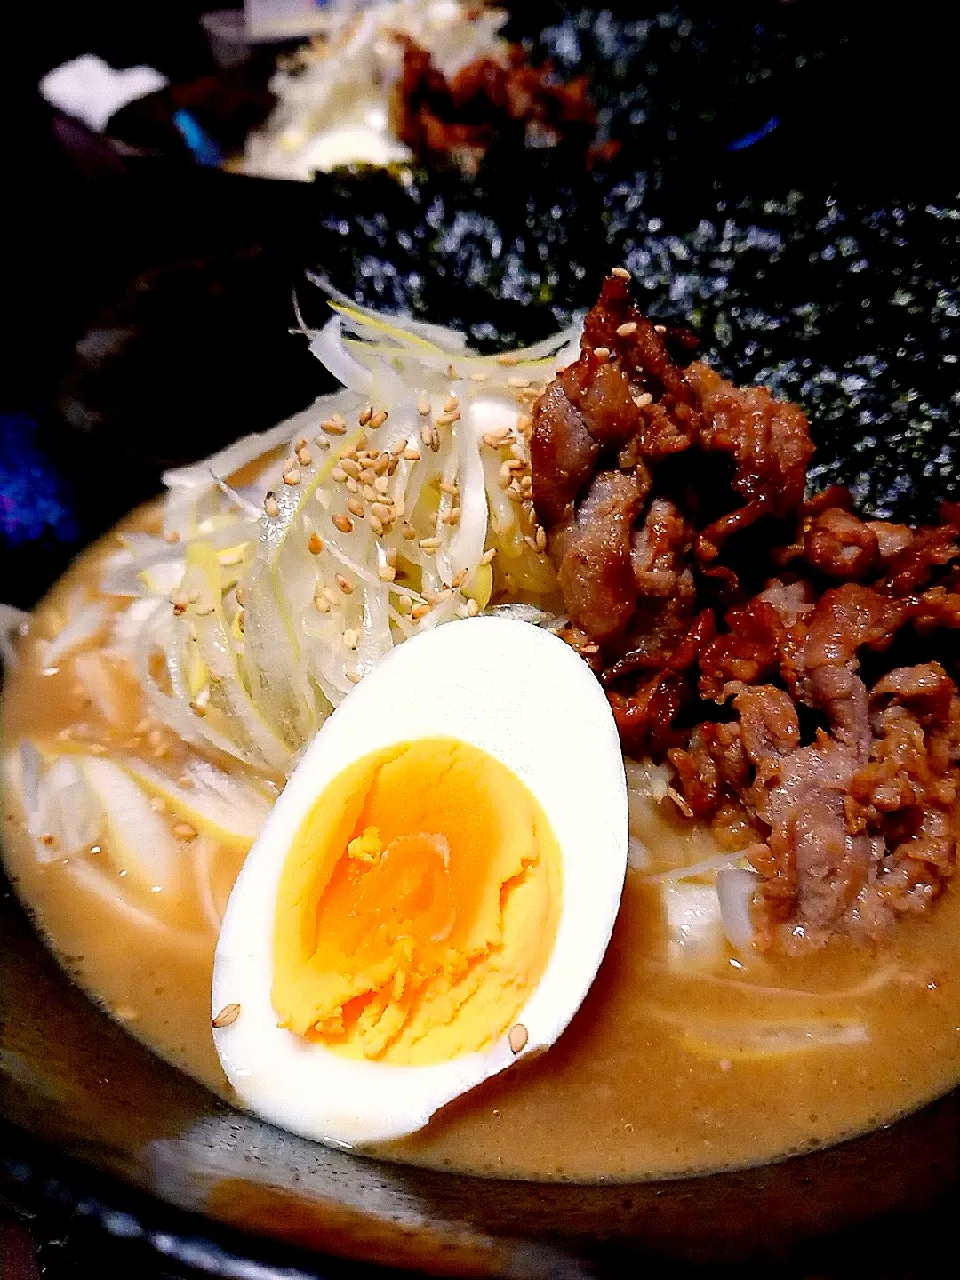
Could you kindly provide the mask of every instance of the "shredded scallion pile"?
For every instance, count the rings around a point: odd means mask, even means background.
[[[312,351],[344,387],[268,432],[242,439],[211,458],[167,474],[162,534],[130,533],[108,562],[101,586],[107,594],[131,597],[115,626],[114,647],[131,658],[151,713],[187,741],[216,747],[263,774],[281,775],[337,703],[397,642],[446,621],[504,604],[535,620],[548,620],[555,601],[555,579],[530,502],[529,409],[555,371],[575,357],[577,335],[572,329],[531,348],[499,356],[479,356],[455,333],[406,319],[385,318],[334,296],[331,321],[309,337]]]

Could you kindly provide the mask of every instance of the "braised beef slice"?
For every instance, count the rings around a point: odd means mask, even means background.
[[[579,358],[552,383],[536,405],[531,445],[534,509],[546,530],[570,621],[567,636],[592,662],[607,690],[625,749],[670,761],[678,803],[686,815],[747,832],[745,850],[761,880],[754,904],[757,946],[792,951],[823,944],[834,934],[880,939],[900,915],[927,910],[957,866],[960,741],[960,507],[946,507],[939,525],[919,529],[856,516],[850,492],[835,487],[806,500],[805,486],[813,449],[807,419],[797,406],[777,401],[763,388],[738,389],[702,363],[680,364],[692,348],[689,336],[654,325],[632,305],[628,278],[610,276],[585,322]]]
[[[398,136],[419,157],[455,158],[465,169],[475,170],[484,153],[496,142],[543,147],[563,144],[584,158],[589,168],[594,161],[611,159],[616,153],[616,143],[596,143],[596,116],[586,76],[560,83],[551,64],[530,65],[521,46],[512,46],[505,61],[487,57],[473,59],[448,79],[434,64],[429,53],[407,37],[399,37],[404,43],[403,73],[395,91],[394,111]]]

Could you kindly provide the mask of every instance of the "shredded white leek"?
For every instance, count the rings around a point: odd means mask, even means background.
[[[189,742],[223,751],[263,776],[282,778],[326,717],[372,666],[396,644],[418,632],[491,607],[504,607],[543,626],[557,627],[555,576],[538,534],[529,499],[528,410],[539,389],[576,356],[578,333],[571,329],[529,348],[498,357],[476,354],[459,334],[398,316],[385,318],[327,289],[334,314],[322,331],[308,334],[312,350],[344,386],[268,432],[242,439],[208,459],[166,474],[162,534],[132,533],[106,562],[101,589],[130,601],[112,628],[111,651],[129,658],[146,694],[149,714]]]

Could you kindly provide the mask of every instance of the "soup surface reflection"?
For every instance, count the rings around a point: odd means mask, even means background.
[[[382,1156],[444,1169],[527,1178],[592,1180],[674,1176],[758,1163],[829,1143],[888,1121],[947,1090],[960,1078],[960,895],[951,890],[927,917],[900,923],[889,945],[876,949],[839,942],[812,956],[785,958],[685,948],[669,913],[669,887],[696,884],[698,867],[718,852],[711,836],[678,817],[670,801],[634,805],[633,827],[647,853],[644,864],[629,871],[614,937],[595,985],[567,1032],[547,1054],[491,1081],[446,1108],[419,1134],[378,1150]],[[155,894],[133,883],[101,845],[65,859],[30,837],[13,787],[4,788],[4,855],[13,883],[65,968],[111,1015],[158,1053],[229,1100],[210,1032],[210,977],[219,917],[244,856],[242,849],[193,840],[182,843],[183,877],[176,895]],[[46,755],[66,753],[137,757],[175,777],[191,762],[188,747],[146,723],[136,683],[128,671],[111,670],[112,687],[123,694],[111,709],[90,701],[78,684],[74,654],[45,667],[43,641],[56,633],[71,591],[93,591],[110,538],[84,556],[41,606],[4,695],[3,742],[8,757],[26,737]],[[135,518],[143,528],[154,519],[149,510]],[[98,652],[95,636],[79,652]]]

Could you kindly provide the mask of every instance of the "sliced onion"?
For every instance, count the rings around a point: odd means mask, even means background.
[[[128,714],[126,692],[109,657],[102,651],[92,651],[78,654],[73,663],[73,672],[84,691],[105,721],[113,728],[121,727]]]
[[[145,893],[160,892],[166,899],[176,899],[181,888],[183,855],[182,850],[167,824],[151,806],[146,794],[120,765],[106,757],[84,756],[76,758],[81,772],[94,794],[103,816],[105,850],[119,871],[127,872]]]
[[[53,760],[41,783],[45,793],[45,807],[50,831],[55,836],[59,850],[65,857],[84,850],[97,842],[101,831],[101,820],[94,795],[85,780],[76,760],[66,755]]]
[[[23,808],[28,833],[33,840],[37,861],[47,863],[89,848],[98,840],[102,825],[100,813],[94,797],[84,780],[73,756],[61,756],[48,766],[33,743],[23,739],[15,753],[10,753],[4,760],[5,781],[11,793],[18,797]]]
[[[87,892],[98,898],[110,911],[124,919],[140,936],[153,937],[180,951],[196,955],[198,964],[211,953],[212,939],[205,933],[184,931],[171,926],[161,916],[145,909],[128,898],[113,876],[107,874],[88,860],[76,858],[70,861],[67,874]]]
[[[147,762],[133,758],[125,758],[121,763],[132,777],[150,793],[160,796],[180,815],[206,831],[216,842],[245,852],[257,837],[271,805],[269,796],[248,779],[227,773],[201,758],[191,760],[177,781]]]
[[[751,906],[759,881],[757,874],[747,868],[727,867],[719,870],[716,877],[716,891],[724,931],[731,944],[740,951],[750,947],[755,932],[751,916]]]
[[[650,852],[642,840],[629,832],[628,837],[628,853],[627,858],[628,864],[633,870],[643,871],[650,867],[652,860]]]
[[[723,958],[725,951],[725,940],[716,890],[713,884],[701,884],[685,881],[669,881],[664,884],[662,892],[667,936],[667,958],[670,965],[711,967]]]
[[[333,317],[321,330],[313,335],[310,342],[310,350],[344,387],[360,396],[368,394],[372,384],[372,374],[348,352],[342,341],[341,323],[339,317]]]
[[[98,602],[88,602],[72,609],[66,624],[55,637],[45,643],[43,662],[45,666],[53,666],[78,648],[94,639],[106,626],[108,619],[108,611],[105,604]]]

